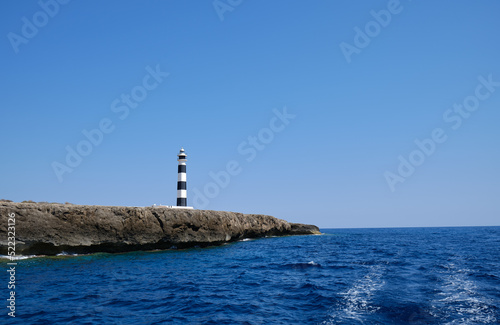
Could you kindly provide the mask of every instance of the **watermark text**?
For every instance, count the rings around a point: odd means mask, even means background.
[[[373,20],[368,21],[365,25],[363,29],[357,26],[354,27],[355,34],[352,43],[342,42],[339,45],[342,52],[347,63],[351,63],[353,54],[359,55],[365,47],[366,48],[371,42],[371,41],[381,33],[382,29],[388,27],[394,16],[400,14],[403,10],[403,6],[401,5],[399,0],[389,0],[387,4],[386,9],[382,9],[378,11],[372,10],[370,12],[371,17],[372,15]]]
[[[81,132],[84,138],[74,146],[66,145],[66,157],[62,162],[58,161],[53,161],[51,166],[59,182],[63,182],[65,174],[73,172],[82,162],[84,158],[92,153],[95,147],[101,145],[106,134],[112,133],[116,128],[112,119],[107,117],[100,120],[97,127],[90,130],[85,129]],[[121,96],[113,100],[110,106],[110,110],[117,115],[118,120],[124,120],[130,115],[131,111],[139,107],[139,104],[147,98],[149,92],[157,88],[169,74],[161,70],[159,64],[154,68],[148,66],[145,68],[146,72],[140,84],[134,87],[127,93],[122,93]]]
[[[416,148],[407,155],[399,155],[398,160],[399,164],[395,172],[387,171],[384,172],[384,177],[391,191],[394,192],[397,184],[405,182],[409,177],[413,175],[417,167],[422,165],[428,157],[434,154],[439,144],[447,142],[448,136],[444,128],[434,128],[429,137],[422,140],[416,138],[414,141]],[[486,100],[495,92],[496,88],[500,88],[500,82],[494,81],[491,73],[488,77],[478,76],[478,81],[473,94],[465,97],[462,102],[453,104],[452,108],[447,109],[443,114],[443,122],[450,125],[451,130],[456,131],[463,125],[463,122],[471,117],[473,113],[479,109],[481,101]]]
[[[24,16],[21,18],[22,24],[19,34],[12,32],[7,33],[7,37],[15,53],[19,53],[20,46],[24,44],[25,45],[39,33],[39,30],[46,26],[52,18],[53,18],[59,13],[61,4],[62,6],[70,2],[70,0],[41,0],[37,2],[41,9],[32,15],[31,20]]]
[[[8,231],[7,245],[8,255],[11,262],[7,263],[7,272],[9,277],[7,288],[9,291],[9,297],[7,300],[8,315],[15,318],[16,308],[16,269],[17,263],[13,262],[16,255],[16,239],[15,214],[11,212],[8,216],[7,224],[8,226],[7,233]]]
[[[257,158],[258,154],[266,148],[274,139],[276,135],[284,130],[296,116],[288,112],[287,107],[284,107],[281,112],[277,109],[273,109],[273,116],[266,127],[261,128],[256,135],[251,135],[237,146],[237,151],[242,158],[247,162],[251,162]],[[193,201],[195,206],[201,209],[207,207],[211,200],[219,195],[221,191],[229,186],[232,178],[240,174],[243,170],[241,162],[237,160],[231,160],[226,163],[225,168],[217,172],[209,171],[209,177],[213,180],[205,184],[202,190],[195,188],[193,190],[194,196]]]
[[[243,2],[243,0],[214,0],[212,4],[214,9],[218,16],[220,20],[220,21],[224,21],[225,17],[223,16],[227,13],[233,12],[234,11],[236,7],[240,6]]]

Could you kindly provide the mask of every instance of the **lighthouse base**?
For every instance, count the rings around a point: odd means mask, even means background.
[[[161,205],[153,204],[152,207],[157,208],[162,208],[179,209],[194,209],[194,207],[186,206],[175,206]]]

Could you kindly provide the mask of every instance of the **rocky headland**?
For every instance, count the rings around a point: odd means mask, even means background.
[[[265,215],[206,210],[176,209],[164,207],[142,207],[96,206],[49,203],[30,203],[0,202],[0,214],[3,220],[0,224],[0,254],[7,255],[9,240],[8,218],[14,215],[15,223],[15,255],[55,255],[62,252],[78,254],[100,252],[125,252],[129,251],[213,246],[246,238],[254,238],[273,236],[320,234],[318,227],[311,225],[297,224]]]

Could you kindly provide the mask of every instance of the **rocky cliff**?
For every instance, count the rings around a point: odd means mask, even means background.
[[[121,252],[137,250],[167,249],[172,247],[183,248],[198,246],[202,247],[220,244],[246,238],[303,234],[320,234],[319,230],[316,226],[290,223],[267,215],[245,214],[230,212],[203,210],[173,209],[161,207],[137,207],[93,206],[64,204],[0,202],[0,214],[2,221],[0,225],[0,254],[7,255],[8,235],[8,214],[15,216],[16,255],[52,255],[64,252],[70,253]]]

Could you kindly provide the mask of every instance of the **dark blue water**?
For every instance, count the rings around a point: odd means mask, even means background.
[[[16,320],[8,319],[6,307],[0,321],[23,324],[498,324],[500,320],[500,227],[479,227],[473,228],[345,229],[323,229],[326,235],[271,238],[239,242],[213,248],[118,254],[100,254],[72,257],[32,258],[17,261]]]

